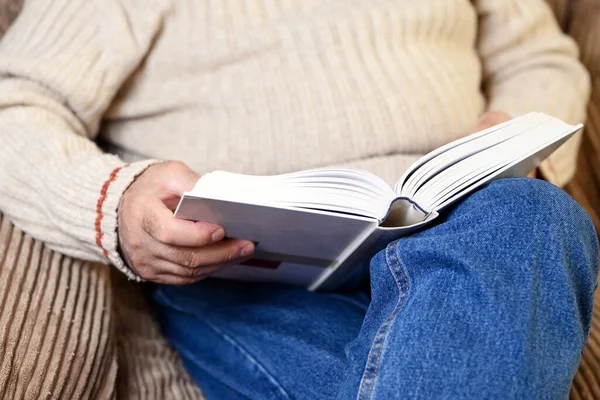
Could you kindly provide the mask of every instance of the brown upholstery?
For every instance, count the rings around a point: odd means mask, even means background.
[[[600,230],[600,76],[600,0],[554,0],[549,3],[569,3],[570,7],[568,19],[563,20],[565,29],[579,44],[581,51],[581,58],[591,75],[592,85],[592,92],[588,110],[588,116],[578,163],[578,170],[573,180],[567,185],[566,190],[589,212],[599,233]],[[592,331],[582,358],[579,370],[573,382],[571,393],[571,399],[600,399],[600,288],[596,293]]]
[[[0,214],[0,399],[36,399],[41,398],[66,399],[105,399],[110,398],[139,399],[197,399],[202,396],[185,370],[175,352],[161,335],[149,307],[136,284],[126,280],[122,274],[107,266],[73,259],[56,253],[17,229]]]
[[[137,287],[103,266],[71,259],[51,251],[16,229],[0,215],[0,398],[14,399],[47,397],[61,399],[95,398],[158,399],[184,399],[201,397],[172,349],[161,336],[149,308]],[[577,174],[566,188],[589,212],[596,226],[600,228],[600,92],[600,13],[600,0],[548,0],[560,24],[580,45],[583,60],[592,75],[593,90]],[[600,290],[597,294],[592,331],[571,391],[572,399],[600,399]],[[0,0],[0,37],[18,12],[21,0]],[[19,307],[13,310],[4,309],[11,299],[18,299]]]

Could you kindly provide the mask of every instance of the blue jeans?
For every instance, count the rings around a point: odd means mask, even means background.
[[[595,232],[587,214],[563,191],[542,181],[530,179],[507,179],[488,184],[445,213],[439,224],[390,244],[370,262],[370,289],[339,293],[313,293],[300,288],[273,284],[255,284],[209,279],[187,287],[156,286],[152,292],[162,330],[183,359],[184,365],[209,399],[345,399],[566,398],[590,328],[594,291],[597,280],[598,250]]]

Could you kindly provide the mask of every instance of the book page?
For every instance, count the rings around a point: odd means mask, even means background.
[[[368,172],[359,169],[343,167],[313,169],[286,174],[267,176],[256,176],[217,171],[202,176],[192,191],[185,194],[191,197],[217,199],[251,204],[321,210],[359,215],[380,220],[384,218],[391,202],[395,197],[393,190],[380,178]]]
[[[401,178],[397,182],[393,190],[398,194],[401,193],[401,188],[413,173],[414,173],[423,165],[434,158],[458,146],[460,146],[466,143],[491,134],[497,131],[519,122],[520,120],[530,118],[539,113],[532,112],[505,122],[466,136],[460,139],[451,142],[434,150],[422,157],[407,169]]]
[[[431,158],[417,169],[403,184],[400,188],[400,193],[405,196],[413,198],[421,186],[431,179],[438,176],[441,172],[462,161],[502,142],[507,141],[527,131],[553,120],[550,116],[544,114],[532,113],[515,120],[512,124],[508,124],[489,132],[485,135],[475,135],[476,137],[456,145],[444,152],[439,153]]]
[[[433,207],[438,210],[442,210],[456,201],[465,195],[494,180],[498,179],[514,177],[523,177],[532,170],[570,138],[579,130],[584,126],[578,125],[570,130],[563,136],[551,143],[540,147],[536,150],[525,155],[502,168],[496,170],[484,177],[474,181],[472,184],[463,187],[458,190],[454,191],[452,196],[445,196],[437,200]]]
[[[526,153],[540,146],[542,140],[551,141],[558,134],[564,132],[567,125],[558,124],[550,116],[546,121],[532,128],[528,127],[523,130],[519,130],[516,135],[512,135],[510,140],[504,140],[473,154],[442,170],[418,189],[418,197],[429,204],[432,196],[438,196],[448,190],[452,189],[455,185],[478,172],[496,168],[498,169],[513,161],[515,157],[515,150]]]
[[[538,166],[540,162],[580,129],[581,125],[573,126],[554,120],[545,123],[508,141],[503,142],[470,157],[454,165],[443,171],[423,185],[414,196],[415,201],[429,209],[438,211],[460,197],[493,179],[511,176],[524,176]]]

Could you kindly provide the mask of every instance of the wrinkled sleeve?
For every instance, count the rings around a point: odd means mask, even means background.
[[[136,278],[119,256],[117,235],[117,208],[121,195],[134,178],[155,161],[150,160],[128,165],[114,155],[103,153],[94,142],[103,115],[124,82],[140,64],[159,30],[168,6],[159,0],[30,0],[25,2],[21,13],[0,42],[0,209],[16,226],[60,252],[74,257],[114,264],[131,278]]]

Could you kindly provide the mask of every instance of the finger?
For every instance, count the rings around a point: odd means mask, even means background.
[[[158,258],[189,268],[195,268],[201,266],[230,264],[251,256],[255,248],[253,243],[248,241],[236,239],[229,239],[207,246],[195,248],[158,245],[155,254]]]
[[[157,274],[151,281],[155,283],[171,285],[177,286],[181,286],[195,283],[199,281],[204,279],[203,277],[195,278],[169,274]]]
[[[172,212],[159,200],[157,199],[150,204],[149,210],[144,215],[142,219],[142,229],[147,233],[155,240],[164,244],[185,247],[196,247],[205,246],[219,241],[223,239],[225,235],[223,228],[217,225],[204,222],[195,222],[178,218],[174,218]]]
[[[164,260],[156,260],[151,267],[154,269],[153,274],[146,279],[155,282],[166,283],[164,279],[170,279],[169,283],[173,283],[173,277],[177,277],[180,283],[192,283],[206,278],[225,267],[224,265],[217,265],[201,266],[194,268],[189,268]]]
[[[160,275],[152,282],[156,283],[177,286],[182,286],[195,283],[202,279],[196,280],[175,275]]]

